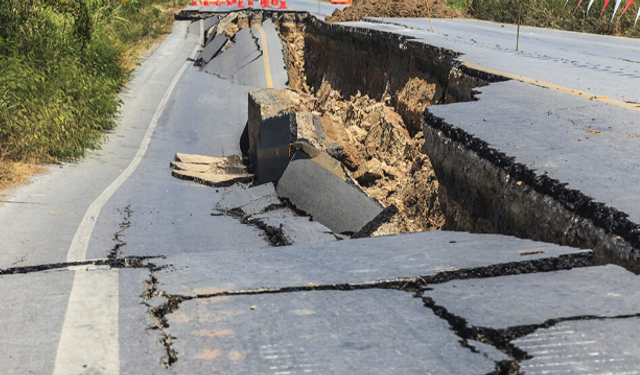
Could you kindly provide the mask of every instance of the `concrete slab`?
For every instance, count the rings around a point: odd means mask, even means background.
[[[3,297],[3,302],[0,306],[0,322],[2,326],[2,333],[0,337],[0,350],[3,354],[0,363],[3,374],[51,373],[56,357],[60,334],[64,320],[68,299],[68,294],[73,283],[74,272],[63,270],[53,270],[42,272],[0,276],[0,293]]]
[[[209,29],[216,28],[219,22],[219,17],[217,16],[213,16],[211,17],[207,17],[202,20],[203,24],[203,29],[205,33],[205,38],[206,42],[204,42],[208,45],[209,41],[206,37],[208,32],[211,31],[211,37],[215,36],[215,30],[211,30]]]
[[[281,114],[264,119],[260,124],[258,139],[257,152],[256,184],[278,181],[281,178],[288,166],[292,155],[291,144],[296,133],[296,127],[295,114],[286,112]]]
[[[290,244],[307,244],[336,241],[337,239],[331,230],[325,226],[315,221],[310,220],[308,216],[300,216],[295,213],[289,208],[283,208],[262,214],[253,216],[253,219],[259,220],[265,224],[274,228],[280,228]]]
[[[133,375],[146,373],[163,374],[171,372],[160,365],[160,358],[166,355],[166,349],[159,341],[161,332],[148,328],[156,325],[148,311],[149,307],[144,302],[141,296],[145,291],[145,283],[150,277],[148,269],[119,269],[119,320],[120,358],[120,374],[129,374]]]
[[[593,374],[636,374],[640,372],[640,339],[637,328],[640,323],[640,318],[578,321],[565,321],[551,327],[538,330],[531,334],[514,341],[512,343],[532,357],[520,363],[521,373],[528,375],[539,375],[553,373],[558,374],[563,373],[580,375]]]
[[[200,52],[196,59],[196,65],[202,66],[208,64],[221,50],[227,42],[227,37],[223,34],[219,34],[207,43],[205,48]]]
[[[452,314],[463,317],[473,326],[499,329],[518,326],[540,324],[553,319],[584,316],[611,317],[640,313],[640,277],[617,266],[603,266],[573,269],[565,271],[469,280],[457,280],[439,285],[432,285],[433,290],[425,292],[425,297],[429,297]]]
[[[539,174],[545,174],[568,184],[567,188],[579,190],[596,201],[604,203],[628,214],[631,220],[640,224],[640,163],[640,134],[638,114],[624,109],[513,81],[492,84],[478,89],[481,93],[478,101],[430,107],[428,111],[451,125],[459,128],[489,143],[489,146],[505,153]]]
[[[259,26],[255,24],[252,28],[254,31],[254,36],[257,37],[261,50],[268,58],[268,66],[265,66],[265,73],[268,69],[267,87],[271,87],[277,89],[284,89],[288,88],[288,76],[286,69],[284,57],[282,49],[282,41],[271,19],[267,19]]]
[[[222,199],[216,204],[216,209],[220,211],[226,211],[239,208],[246,214],[252,215],[262,213],[270,207],[283,205],[281,201],[277,196],[273,184],[263,184],[249,187],[242,185],[235,186],[224,191]]]
[[[338,161],[328,164],[322,162],[320,156],[313,157],[302,151],[297,151],[294,155],[277,185],[277,192],[279,196],[287,199],[298,208],[308,213],[317,221],[328,227],[336,233],[356,233],[377,217],[382,212],[384,208],[380,203],[366,195],[362,189],[350,180],[343,178],[335,172],[342,172],[342,167]]]
[[[241,185],[230,189],[223,193],[223,197],[216,205],[216,210],[222,214],[230,214],[234,216],[243,215],[243,222],[256,225],[271,234],[276,232],[281,238],[277,241],[288,245],[334,241],[337,239],[331,230],[318,222],[311,221],[310,217],[300,215],[289,208],[277,197],[273,184],[268,183],[247,188]]]
[[[281,90],[269,88],[261,90],[249,92],[248,100],[247,151],[253,169],[256,173],[256,184],[277,181],[282,175],[291,157],[291,145],[298,137],[299,127],[296,112],[308,110],[312,98],[290,90]]]
[[[176,338],[173,346],[178,354],[178,360],[171,368],[178,373],[200,373],[214,371],[224,373],[281,374],[326,373],[337,374],[372,374],[389,373],[400,374],[423,373],[426,369],[431,374],[485,374],[494,370],[495,362],[461,346],[448,325],[423,306],[422,301],[405,292],[389,290],[369,290],[346,292],[328,291],[228,297],[195,300],[184,302],[177,312],[168,316],[170,327],[167,331]]]
[[[483,235],[458,232],[434,231],[384,237],[349,240],[319,244],[250,250],[219,251],[211,254],[182,254],[154,260],[155,264],[170,266],[156,273],[160,289],[170,294],[192,295],[205,288],[219,292],[250,289],[300,287],[315,285],[368,284],[378,281],[398,280],[420,276],[430,280],[437,276],[453,275],[457,273],[467,277],[506,274],[536,269],[532,262],[547,264],[546,269],[555,269],[573,263],[567,258],[573,258],[578,264],[586,262],[583,258],[589,256],[589,251],[496,235]]]
[[[263,53],[257,47],[254,37],[251,35],[250,28],[239,30],[235,35],[235,44],[212,60],[203,69],[209,73],[237,84],[252,86],[264,80],[264,68],[260,65],[254,68],[245,70],[247,66],[259,60]]]
[[[239,183],[250,183],[254,176],[248,173],[242,159],[242,155],[232,155],[224,157],[214,157],[202,155],[183,154],[177,153],[174,158],[175,161],[170,163],[171,171],[171,175],[176,178],[184,180],[193,181],[207,186],[218,187],[228,186]]]

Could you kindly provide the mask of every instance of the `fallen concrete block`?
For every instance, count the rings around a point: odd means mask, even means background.
[[[220,20],[217,26],[216,33],[219,34],[224,34],[225,32],[226,27],[230,25],[232,23],[238,18],[238,14],[234,12],[228,14],[223,18]]]
[[[296,130],[291,128],[291,123],[289,114],[298,111],[302,109],[302,99],[299,93],[286,90],[266,89],[249,92],[248,99],[248,121],[247,125],[248,141],[248,154],[252,168],[256,171],[258,171],[260,163],[258,156],[258,151],[260,147],[260,140],[261,128],[266,121],[269,129],[265,129],[262,133],[265,143],[271,144],[270,140],[277,138],[279,143],[287,145],[290,143],[291,135]],[[274,135],[268,133],[272,130],[283,133]],[[276,120],[268,121],[273,118]]]
[[[296,152],[277,185],[276,191],[280,197],[288,199],[295,206],[311,215],[313,219],[321,223],[337,233],[355,234],[359,232],[366,226],[368,231],[375,230],[382,222],[377,225],[367,225],[378,217],[385,209],[378,201],[370,197],[359,187],[340,162],[334,159],[326,153],[304,144],[295,143]]]
[[[222,34],[220,35],[216,35],[206,46],[200,53],[196,59],[194,64],[197,66],[203,66],[207,64],[214,58],[215,58],[226,44],[228,39],[227,39],[226,35]]]
[[[273,184],[263,184],[249,187],[241,185],[223,193],[223,197],[216,205],[216,210],[223,212],[241,209],[243,214],[252,215],[260,214],[266,212],[269,208],[279,206],[285,206],[278,197]]]
[[[205,33],[204,38],[205,36],[205,45],[206,45],[211,42],[211,41],[216,35],[217,26],[219,22],[219,17],[217,16],[211,16],[213,17],[208,17],[204,19],[203,20],[203,29]]]
[[[248,183],[252,181],[253,176],[247,172],[242,160],[242,155],[234,155],[226,157],[213,157],[200,155],[178,154],[175,155],[175,161],[170,164],[172,171],[172,176],[179,179],[194,181],[204,185],[217,187],[228,186],[238,183]]]
[[[265,89],[249,93],[249,120],[247,125],[248,143],[248,153],[252,167],[256,174],[256,184],[276,181],[282,176],[292,155],[290,146],[295,142],[304,142],[317,149],[326,151],[334,156],[339,157],[342,152],[342,146],[337,143],[327,141],[320,116],[309,111],[311,98],[295,92],[286,90]]]
[[[255,184],[260,184],[279,180],[289,163],[292,154],[291,149],[291,144],[292,138],[295,138],[296,124],[294,113],[286,112],[279,115],[267,118],[261,121],[256,149],[257,160],[254,166],[255,176]]]
[[[330,229],[318,222],[310,220],[309,216],[301,216],[288,207],[276,194],[273,184],[268,183],[249,187],[242,185],[235,186],[224,193],[223,197],[216,205],[216,209],[220,214],[233,216],[245,224],[254,225],[262,230],[270,243],[275,246],[336,241],[336,238]]]

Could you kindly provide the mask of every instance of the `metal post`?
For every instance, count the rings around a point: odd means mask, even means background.
[[[430,7],[430,3],[429,5],[430,0],[426,0],[427,9],[429,21],[430,28],[432,33],[434,33],[434,30],[432,22]]]

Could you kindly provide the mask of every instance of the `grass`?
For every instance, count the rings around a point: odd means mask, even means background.
[[[24,180],[24,176],[38,170],[24,165],[83,158],[86,149],[99,148],[106,131],[115,127],[115,117],[119,111],[118,92],[125,85],[141,54],[161,37],[170,31],[173,20],[171,11],[181,4],[175,0],[131,0],[124,2],[117,0],[0,0],[0,189]]]
[[[578,8],[579,0],[572,0],[568,2],[561,0],[534,1],[530,0],[521,2],[507,1],[476,0],[471,3],[464,0],[446,0],[448,5],[455,9],[468,9],[472,16],[479,19],[516,24],[517,20],[519,3],[522,19],[522,25],[532,26],[605,35],[632,37],[636,38],[640,37],[640,24],[634,27],[634,22],[638,9],[638,2],[633,3],[624,16],[620,16],[627,1],[623,1],[615,16],[611,22],[615,1],[611,1],[601,18],[600,13],[605,0],[596,0],[587,16],[586,11],[589,0],[584,0]]]

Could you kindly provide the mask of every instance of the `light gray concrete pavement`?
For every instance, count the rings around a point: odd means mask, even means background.
[[[568,184],[567,188],[579,190],[596,201],[602,202],[627,214],[632,221],[640,223],[640,166],[637,162],[640,158],[640,115],[636,112],[614,106],[586,100],[579,97],[537,87],[520,82],[510,81],[497,83],[479,89],[478,101],[431,107],[429,111],[449,124],[487,142],[489,146],[499,150],[541,175],[546,175]]]
[[[525,341],[532,338],[574,346],[581,335],[560,338],[547,331],[553,326],[584,331],[602,352],[601,361],[615,363],[622,369],[632,368],[640,356],[636,345],[621,357],[616,350],[630,340],[640,312],[637,295],[638,277],[617,267],[590,267],[590,252],[502,236],[439,232],[272,248],[261,230],[230,216],[216,214],[216,203],[233,200],[248,208],[261,193],[238,186],[222,189],[204,187],[171,178],[169,164],[176,152],[221,156],[239,153],[239,139],[247,119],[247,92],[270,84],[282,88],[287,79],[281,49],[273,24],[238,35],[235,46],[210,62],[213,71],[193,66],[186,58],[195,58],[194,47],[203,39],[204,23],[177,22],[173,32],[141,66],[124,94],[120,124],[102,150],[75,164],[63,164],[11,193],[0,210],[0,292],[6,297],[0,313],[4,336],[0,339],[2,373],[71,374],[292,373],[422,373],[429,370],[437,374],[499,373],[510,366],[530,375],[553,362]],[[71,249],[78,249],[76,232],[92,223],[84,259],[101,258],[100,266],[65,267]],[[500,293],[500,311],[477,296],[486,291],[479,284]],[[315,3],[291,0],[288,6],[301,10],[314,8]],[[561,319],[578,317],[586,311],[593,316],[586,322]],[[578,363],[593,372],[602,368],[586,360]],[[624,333],[619,340],[605,335],[608,328]],[[82,217],[99,201],[97,216]],[[262,212],[264,220],[288,220]],[[269,69],[262,47],[269,49]],[[222,75],[230,65],[241,68]],[[589,306],[595,292],[598,304]],[[569,348],[561,355],[576,356]],[[322,242],[326,236],[307,237]]]
[[[446,48],[461,54],[459,59],[464,62],[538,80],[599,96],[603,96],[640,104],[640,92],[636,89],[640,78],[640,41],[633,39],[577,33],[530,27],[522,27],[519,47],[519,51],[515,51],[516,36],[516,26],[468,19],[433,19],[434,33],[430,32],[428,19],[384,19],[384,23],[379,19],[370,19],[376,23],[360,22],[344,24],[350,26],[383,30],[406,36],[431,45]]]

